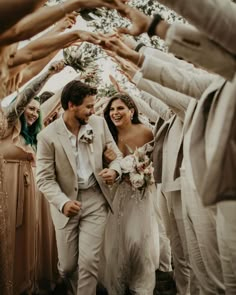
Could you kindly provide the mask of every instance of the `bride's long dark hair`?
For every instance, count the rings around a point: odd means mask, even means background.
[[[118,132],[116,127],[113,123],[110,117],[110,110],[112,102],[119,99],[130,109],[134,109],[133,117],[132,120],[132,124],[141,124],[141,122],[139,119],[137,106],[135,104],[133,100],[128,94],[122,93],[118,93],[111,97],[111,98],[104,111],[104,117],[108,125],[110,131],[116,143],[118,142]]]

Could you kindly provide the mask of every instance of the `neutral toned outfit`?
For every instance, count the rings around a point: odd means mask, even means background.
[[[235,56],[231,54],[227,51],[215,43],[210,40],[205,34],[199,31],[195,28],[189,25],[176,23],[173,23],[168,30],[165,40],[168,47],[168,51],[180,57],[181,57],[197,66],[205,69],[210,72],[215,73],[223,77],[228,80],[232,80],[234,76],[236,69],[236,60]]]
[[[11,295],[13,290],[12,289],[13,285],[12,276],[12,259],[13,261],[12,253],[11,230],[9,214],[8,201],[8,196],[6,190],[5,183],[6,183],[5,179],[4,166],[3,167],[4,161],[1,155],[0,160],[0,225],[1,223],[0,232],[0,288],[3,293],[7,295]]]
[[[235,95],[236,91],[235,72],[235,66],[236,62],[235,57],[212,42],[204,35],[190,28],[176,25],[174,28],[175,35],[170,34],[170,50],[175,53],[185,58],[189,57],[191,61],[195,62],[210,70],[214,71],[233,82],[227,82],[220,78],[213,83],[212,91],[203,96],[199,103],[193,118],[191,135],[189,136],[190,146],[189,150],[194,183],[195,181],[197,191],[205,205],[212,205],[216,204],[217,208],[216,222],[217,226],[217,236],[225,285],[227,294],[234,294],[236,289],[235,260],[236,254],[234,250],[236,246],[234,238],[236,231],[236,222],[234,213],[236,208],[235,198],[235,160]],[[212,55],[212,51],[222,57],[216,60],[214,54],[214,60],[206,57]],[[230,24],[233,21],[227,19]],[[235,4],[231,4],[235,9]],[[227,34],[233,34],[232,31]]]
[[[170,238],[174,265],[175,269],[174,269],[176,284],[178,294],[190,294],[190,281],[191,269],[189,261],[189,257],[187,247],[186,237],[183,219],[182,208],[180,178],[179,178],[174,181],[173,178],[177,148],[176,142],[179,140],[182,129],[182,121],[177,116],[173,116],[170,120],[164,123],[155,136],[155,146],[153,156],[154,167],[156,167],[155,174],[155,179],[157,183],[161,183],[160,192],[161,210],[163,218],[166,222],[167,231]]]
[[[49,204],[47,200],[42,193],[37,190],[36,192],[37,196],[37,227],[36,252],[36,271],[35,278],[36,284],[35,288],[40,291],[47,290],[53,290],[56,284],[59,277],[58,268],[57,270],[58,258],[56,242],[55,231],[50,212]]]
[[[155,285],[155,272],[159,267],[159,258],[160,254],[159,243],[159,211],[156,196],[156,190],[155,185],[147,187],[144,192],[137,190],[134,191],[130,184],[124,180],[118,185],[113,203],[114,214],[109,214],[105,232],[104,244],[102,250],[102,266],[103,272],[101,276],[104,285],[107,289],[109,295],[125,295],[128,288],[132,294],[147,295],[152,295]]]
[[[192,24],[202,32],[206,34],[208,38],[218,44],[222,47],[227,51],[231,52],[232,54],[236,54],[236,41],[235,43],[236,35],[235,29],[236,21],[235,17],[236,11],[236,5],[233,1],[229,0],[202,0],[194,2],[194,5],[187,0],[178,0],[174,1],[170,0],[159,0],[160,3],[165,5],[174,10],[180,15],[181,15]]]
[[[66,127],[62,117],[52,123],[39,134],[38,139],[37,162],[37,182],[38,186],[50,203],[52,217],[56,232],[56,236],[59,261],[58,267],[61,275],[67,278],[69,282],[74,294],[95,294],[96,290],[99,255],[101,244],[102,243],[108,208],[112,208],[111,192],[108,186],[104,184],[98,174],[103,168],[103,162],[102,155],[107,144],[111,144],[113,149],[117,154],[117,158],[110,163],[110,168],[116,170],[120,175],[120,167],[119,162],[121,158],[120,152],[115,144],[104,119],[94,115],[89,120],[89,124],[81,127],[78,140],[78,150],[75,144],[76,138],[70,133]],[[82,204],[82,208],[76,216],[69,218],[61,213],[64,204],[70,200],[79,200]],[[81,142],[87,131],[92,130],[94,136],[92,143]],[[82,166],[88,163],[85,171]]]
[[[149,93],[145,91],[141,91],[142,97],[143,100],[147,102],[150,107],[158,114],[158,116],[164,120],[166,120],[170,119],[173,115],[173,111],[164,103],[159,99]]]
[[[197,202],[199,197],[195,192],[193,186],[191,185],[192,181],[191,176],[190,160],[189,158],[184,161],[186,175],[182,169],[181,179],[181,183],[183,211],[182,212],[186,235],[189,257],[193,271],[200,288],[197,292],[206,292],[206,294],[217,294],[224,291],[223,279],[216,233],[216,227],[215,212],[206,212],[201,202]],[[195,97],[199,99],[209,91],[209,94],[217,89],[212,82],[219,79],[207,73],[200,75],[188,72],[183,69],[179,69],[169,63],[165,63],[159,60],[154,64],[153,58],[145,57],[142,69],[143,77],[161,83],[165,86],[188,95]],[[190,125],[192,117],[197,105],[197,101],[191,99],[185,117],[183,132],[181,137],[184,135],[184,157],[189,154],[187,145],[188,139],[186,133]],[[178,155],[176,162],[179,170],[182,159]],[[179,146],[182,147],[182,140],[180,137]],[[198,217],[189,219],[190,215]],[[198,228],[201,228],[201,232],[199,232]],[[208,247],[210,242],[211,248]],[[204,273],[204,280],[202,279]]]
[[[9,249],[13,262],[9,270],[11,273],[11,283],[13,286],[13,294],[19,294],[27,290],[32,290],[34,281],[36,262],[35,250],[36,242],[36,203],[35,184],[32,166],[34,158],[34,152],[30,145],[25,145],[23,137],[20,136],[20,130],[21,126],[19,120],[12,129],[7,131],[0,145],[0,153],[3,158],[1,170],[2,168],[4,172],[5,184],[5,189],[4,193],[7,195],[10,223],[10,247]]]

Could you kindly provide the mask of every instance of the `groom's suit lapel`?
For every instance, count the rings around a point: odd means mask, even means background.
[[[65,128],[62,117],[56,121],[56,125],[57,133],[59,140],[63,148],[71,166],[75,175],[77,176],[76,160],[72,149],[71,143],[69,139],[68,134]]]

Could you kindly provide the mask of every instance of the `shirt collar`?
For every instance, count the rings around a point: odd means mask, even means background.
[[[92,126],[89,124],[85,124],[87,125],[81,125],[78,136],[78,140],[79,139],[87,132],[85,131],[93,130]],[[63,118],[63,115],[61,118],[63,122],[64,127],[68,134],[69,138],[70,139],[75,137],[76,136],[72,133],[71,132],[67,127]]]

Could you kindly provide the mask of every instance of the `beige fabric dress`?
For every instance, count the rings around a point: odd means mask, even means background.
[[[58,273],[57,266],[58,258],[57,254],[57,250],[54,226],[52,222],[49,204],[43,194],[37,191],[37,220],[38,226],[37,237],[36,258],[37,262],[36,273],[36,286],[37,290],[53,290],[59,275]]]
[[[5,275],[13,286],[13,294],[17,295],[23,292],[23,291],[32,289],[34,280],[36,236],[36,206],[35,183],[32,169],[32,165],[34,162],[34,152],[31,147],[24,144],[23,138],[19,135],[20,131],[20,124],[18,121],[13,130],[7,130],[4,136],[1,137],[0,152],[3,158],[1,164],[1,168],[4,172],[5,186],[4,191],[1,193],[7,197],[6,207],[8,205],[8,213],[10,228],[8,234],[12,247],[9,248],[9,254],[4,258],[4,264],[8,265],[8,259],[12,257],[13,259],[12,267],[7,269]]]

